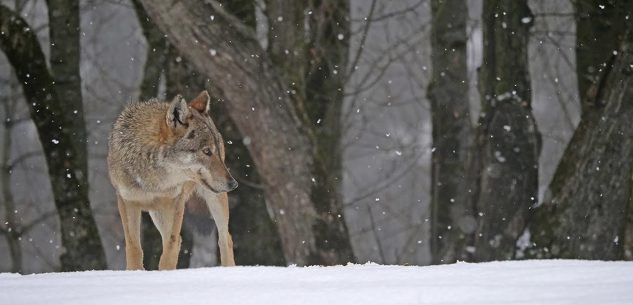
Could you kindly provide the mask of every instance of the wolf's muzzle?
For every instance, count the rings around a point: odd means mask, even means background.
[[[227,183],[227,188],[228,186],[229,191],[231,191],[237,188],[238,186],[238,182],[234,179],[233,179]]]

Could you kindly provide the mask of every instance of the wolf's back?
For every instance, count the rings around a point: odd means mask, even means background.
[[[153,99],[152,100],[132,103],[125,108],[118,117],[114,124],[110,139],[111,148],[124,148],[118,146],[121,144],[146,143],[152,145],[151,141],[160,131],[160,120],[163,119],[169,104]]]

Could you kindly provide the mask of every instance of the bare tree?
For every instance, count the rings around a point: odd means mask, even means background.
[[[63,270],[105,269],[106,265],[104,252],[90,206],[87,185],[87,173],[85,167],[85,150],[81,151],[75,136],[86,132],[75,132],[76,105],[63,103],[55,86],[55,81],[46,64],[45,58],[37,39],[28,25],[20,16],[3,5],[0,5],[0,43],[0,47],[6,55],[15,71],[29,105],[31,117],[35,123],[46,158],[56,206],[60,218],[62,237],[62,243],[66,250],[60,258]],[[78,14],[78,11],[69,13]]]
[[[194,64],[196,68],[214,81],[221,95],[226,100],[229,113],[244,136],[248,138],[249,148],[262,179],[265,194],[281,236],[284,254],[288,262],[303,265],[312,263],[333,264],[352,261],[349,238],[340,209],[322,208],[313,198],[313,180],[320,178],[312,171],[318,164],[316,158],[318,150],[314,132],[304,121],[294,102],[295,97],[266,53],[259,44],[253,31],[215,1],[200,2],[192,1],[166,1],[159,4],[143,1],[146,10],[167,34],[171,42]],[[198,23],[208,24],[201,28]]]
[[[80,68],[80,17],[79,2],[75,0],[47,0],[50,44],[50,70],[55,83],[55,89],[59,96],[63,98],[66,109],[71,110],[72,118],[72,139],[77,152],[85,152],[87,139],[83,108]],[[88,179],[82,179],[88,175],[87,154],[79,154],[77,158],[80,172],[76,173],[85,184],[84,188],[88,188]]]
[[[531,242],[526,252],[527,257],[545,258],[551,257],[597,259],[622,259],[626,214],[630,202],[631,188],[631,137],[628,126],[631,110],[628,102],[631,98],[630,81],[630,60],[631,35],[624,35],[632,30],[630,17],[633,12],[633,4],[626,2],[608,1],[601,7],[590,1],[575,1],[577,19],[577,44],[576,49],[578,81],[582,105],[581,120],[558,166],[542,205],[535,209],[527,230],[531,237]]]
[[[433,141],[431,179],[431,247],[433,263],[451,263],[462,257],[466,243],[476,227],[470,194],[465,190],[464,185],[468,185],[467,170],[467,161],[472,140],[473,130],[470,120],[466,45],[468,37],[466,32],[468,12],[466,1],[433,0],[431,4],[433,18],[431,44],[432,48],[432,80],[428,89],[428,97],[431,103],[433,130]]]
[[[485,0],[483,10],[483,63],[480,69],[480,86],[482,109],[480,115],[475,143],[477,151],[475,157],[474,168],[477,175],[475,190],[476,207],[479,225],[475,236],[473,258],[478,261],[508,259],[514,256],[515,242],[523,229],[529,209],[537,202],[538,178],[538,163],[540,147],[540,137],[531,109],[531,89],[527,49],[529,29],[533,21],[533,16],[525,0]]]

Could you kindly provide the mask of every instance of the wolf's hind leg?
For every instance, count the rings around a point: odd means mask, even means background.
[[[143,270],[143,253],[140,240],[140,231],[141,209],[137,204],[127,203],[119,196],[117,196],[118,207],[123,226],[125,239],[126,263],[126,270]]]

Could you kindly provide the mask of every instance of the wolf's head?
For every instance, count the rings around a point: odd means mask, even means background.
[[[184,170],[189,176],[214,192],[229,192],[239,185],[229,172],[224,163],[225,154],[223,140],[212,120],[209,113],[210,97],[206,90],[188,103],[178,94],[171,102],[166,115],[167,126],[176,137],[175,142],[169,150],[170,159],[178,168]]]

